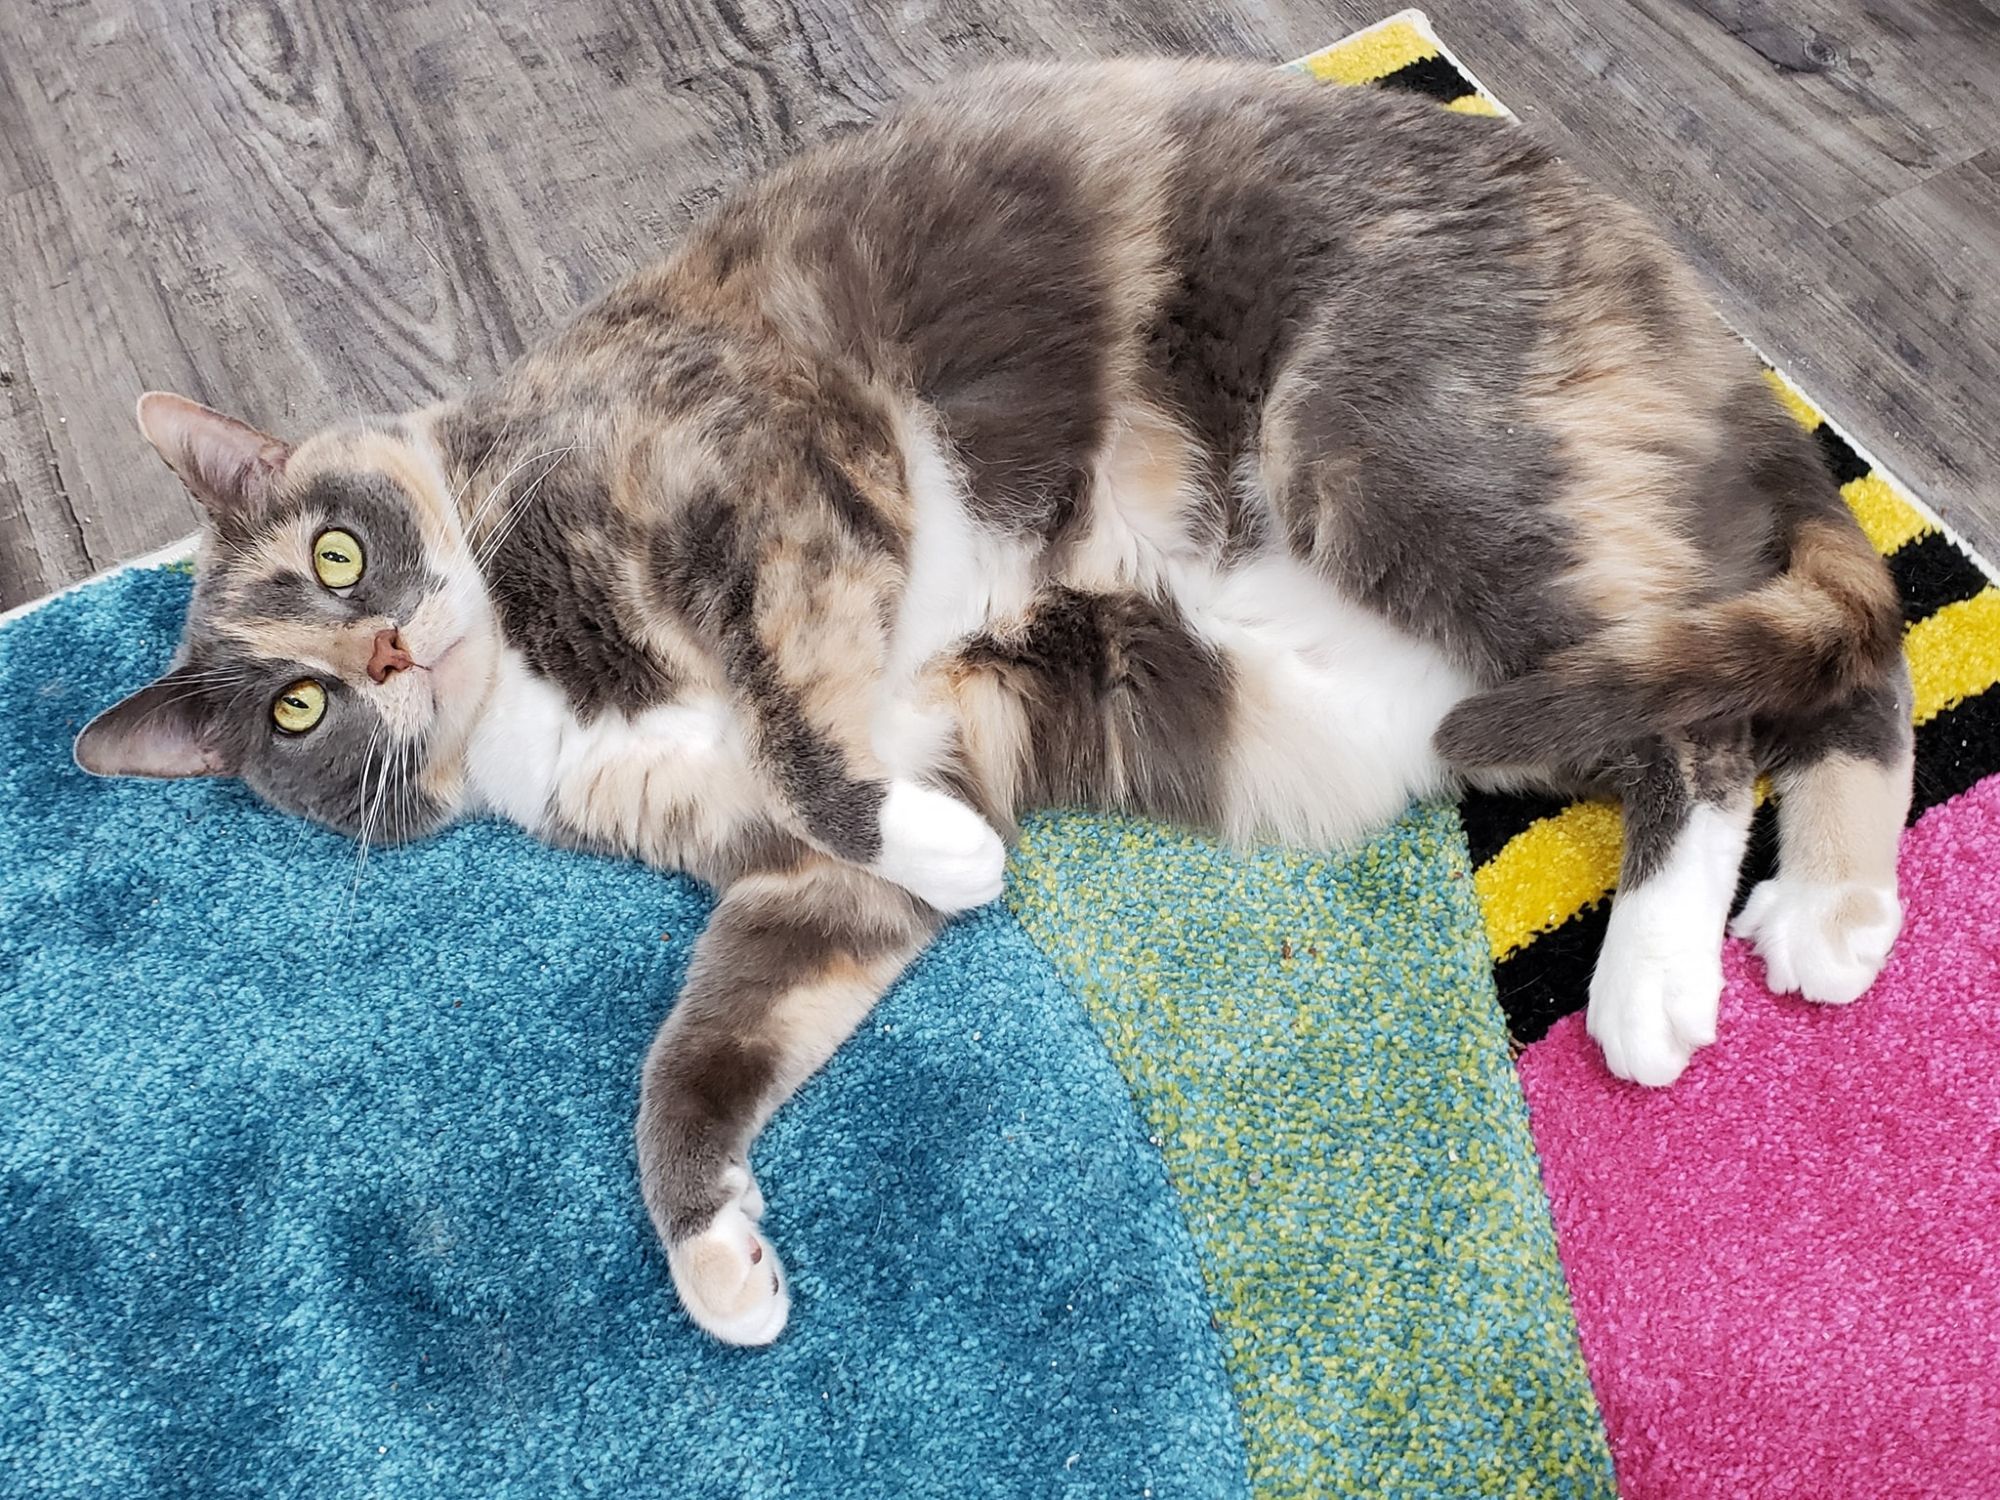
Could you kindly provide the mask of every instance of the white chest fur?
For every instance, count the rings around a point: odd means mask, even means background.
[[[561,826],[644,856],[671,857],[671,845],[690,838],[716,840],[742,816],[753,794],[738,726],[726,704],[710,697],[656,707],[633,716],[609,711],[581,721],[559,689],[532,670],[516,651],[503,650],[487,707],[467,746],[467,781],[478,806],[539,834]]]

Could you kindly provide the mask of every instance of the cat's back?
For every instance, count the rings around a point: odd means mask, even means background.
[[[1048,321],[1018,330],[1016,337],[1037,336],[1065,314],[1105,333],[1095,314],[1137,308],[1201,254],[1228,255],[1258,274],[1294,283],[1333,248],[1374,232],[1409,233],[1477,205],[1490,207],[1524,176],[1568,180],[1534,139],[1497,121],[1442,111],[1431,101],[1380,89],[1336,87],[1266,65],[1215,60],[1140,59],[1098,63],[1018,63],[975,69],[905,100],[877,122],[814,148],[745,190],[696,231],[679,255],[694,270],[724,279],[758,274],[811,292],[836,332],[866,341],[888,334],[918,340],[943,320],[958,343],[970,322],[1048,309]],[[1095,293],[1093,307],[1049,303],[1048,293],[1069,284]]]
[[[1482,197],[1481,170],[1533,170],[1552,161],[1534,139],[1494,118],[1438,110],[1434,101],[1393,90],[1336,86],[1265,64],[1208,59],[1152,58],[1090,63],[1009,63],[974,69],[914,94],[874,122],[807,151],[750,188],[734,205],[765,234],[823,211],[840,214],[858,239],[894,227],[897,241],[938,249],[976,222],[998,220],[1033,235],[1034,217],[1082,198],[1098,208],[1151,199],[1158,219],[1220,185],[1257,191],[1265,202],[1289,190],[1336,191],[1348,195],[1320,203],[1331,225],[1369,208],[1376,195],[1421,190],[1445,199]]]
[[[1163,413],[1186,432],[1206,490],[1221,495],[1264,396],[1307,329],[1394,295],[1408,319],[1421,319],[1453,281],[1477,287],[1479,263],[1518,279],[1545,275],[1529,247],[1522,185],[1560,172],[1525,134],[1377,89],[1343,89],[1261,65],[1217,61],[1139,60],[1090,64],[1017,64],[972,71],[902,103],[879,122],[811,150],[741,193],[691,234],[656,283],[658,299],[768,326],[823,369],[850,369],[867,387],[912,393],[948,433],[981,520],[1013,532],[1052,537],[1081,512],[1093,458],[1130,413]]]

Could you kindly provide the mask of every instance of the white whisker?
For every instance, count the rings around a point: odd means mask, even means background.
[[[567,455],[575,450],[577,444],[552,452],[551,460],[510,506],[493,528],[485,545],[475,552],[475,566],[481,574],[507,536],[525,513],[529,503],[541,485]]]
[[[466,535],[476,554],[478,547],[477,529],[498,497],[502,494],[515,475],[533,463],[551,457],[558,459],[575,450],[576,444],[558,449],[549,449],[533,454],[517,463],[498,480],[475,511],[473,520],[466,526]]]

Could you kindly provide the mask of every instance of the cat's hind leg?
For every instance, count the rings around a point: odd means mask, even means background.
[[[816,854],[794,868],[747,876],[728,887],[695,951],[685,984],[644,1064],[636,1134],[641,1187],[683,1304],[695,1323],[723,1342],[759,1346],[777,1337],[789,1316],[790,1294],[778,1253],[760,1226],[764,1200],[747,1164],[750,1145],[772,1113],[856,1028],[902,969],[927,944],[941,919],[896,886]]]
[[[1678,1078],[1697,1049],[1714,1041],[1722,983],[1721,946],[1747,842],[1753,806],[1754,769],[1747,732],[1708,737],[1678,736],[1648,743],[1617,775],[1622,794],[1625,842],[1618,890],[1590,986],[1586,1024],[1614,1075],[1650,1086],[1664,1086]]]
[[[1774,785],[1778,796],[1779,868],[1776,876],[1757,885],[1733,926],[1734,933],[1750,941],[1764,962],[1769,988],[1826,1004],[1846,1004],[1860,997],[1875,980],[1902,925],[1896,878],[1897,853],[1912,791],[1913,751],[1907,671],[1899,666],[1893,679],[1784,734]]]

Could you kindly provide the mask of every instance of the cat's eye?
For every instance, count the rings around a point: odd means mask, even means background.
[[[289,734],[303,734],[317,725],[325,714],[326,698],[323,686],[312,678],[298,680],[284,689],[273,703],[272,717],[280,729]]]
[[[364,557],[358,540],[348,532],[338,529],[329,529],[318,536],[313,545],[313,567],[318,580],[328,588],[337,590],[351,587],[359,581],[364,571]]]

